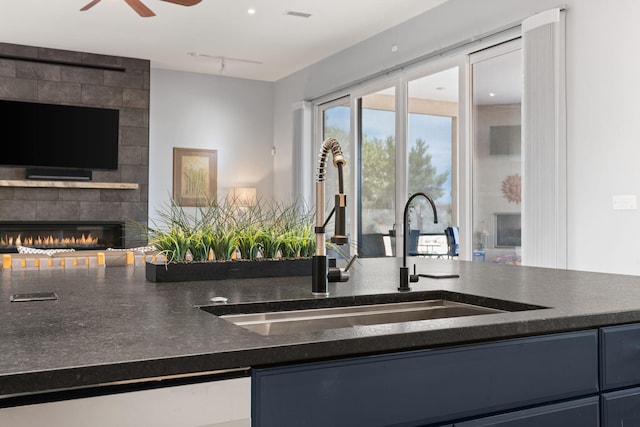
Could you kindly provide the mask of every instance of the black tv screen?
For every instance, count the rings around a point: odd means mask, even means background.
[[[13,166],[67,168],[72,169],[118,169],[118,159],[119,110],[115,109],[96,108],[0,100],[0,128],[2,132],[2,147],[0,151],[0,164]]]

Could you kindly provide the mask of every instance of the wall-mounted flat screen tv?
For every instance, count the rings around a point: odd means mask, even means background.
[[[98,170],[114,170],[118,168],[119,111],[115,109],[98,108],[0,100],[0,126],[1,132],[0,164],[16,166]]]

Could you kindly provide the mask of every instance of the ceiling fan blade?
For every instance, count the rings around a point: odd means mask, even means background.
[[[85,11],[91,8],[95,5],[101,1],[102,0],[92,0],[91,2],[86,5],[82,8],[81,7],[80,11]]]
[[[203,0],[163,0],[163,1],[180,5],[185,6],[193,6],[201,2]]]
[[[139,0],[124,0],[130,7],[142,17],[150,17],[155,16],[155,13],[152,11],[145,5]]]

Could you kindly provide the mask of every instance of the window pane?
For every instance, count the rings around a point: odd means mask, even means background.
[[[473,239],[475,260],[506,264],[520,264],[521,228],[520,216],[521,208],[521,95],[522,89],[521,51],[517,50],[475,63],[472,69],[473,79]]]
[[[454,216],[454,151],[457,144],[456,135],[458,108],[458,67],[453,67],[409,82],[408,87],[407,147],[408,165],[407,169],[409,194],[424,192],[434,200],[437,209],[438,223],[434,224],[431,206],[422,198],[417,199],[410,213],[410,222],[409,253],[447,254],[448,250],[447,240],[443,233],[446,227],[457,226]]]
[[[363,97],[361,101],[361,151],[360,198],[361,202],[360,213],[360,256],[385,256],[383,246],[368,243],[373,239],[380,240],[379,234],[389,234],[389,230],[393,229],[395,221],[395,160],[396,156],[395,131],[395,90],[394,88]],[[363,247],[362,242],[367,242],[367,247]]]
[[[343,171],[345,186],[350,180],[352,168],[355,167],[351,161],[350,132],[350,109],[347,103],[346,105],[339,105],[323,110],[323,141],[328,138],[333,138],[338,141],[342,149],[347,165]],[[331,207],[333,207],[333,197],[328,197],[337,192],[338,188],[337,173],[337,169],[329,162],[326,179],[327,184],[325,186],[327,197],[327,202],[331,201]]]
[[[413,228],[418,229],[422,232],[440,233],[447,227],[451,225],[452,195],[451,166],[452,148],[452,131],[453,119],[448,117],[409,113],[408,186],[409,194],[424,192],[434,200],[438,213],[439,223],[433,225],[431,209],[426,212],[427,218],[421,218]]]

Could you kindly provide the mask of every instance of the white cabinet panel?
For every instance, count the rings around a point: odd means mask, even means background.
[[[190,427],[250,427],[250,417],[251,381],[249,377],[233,379],[101,396],[0,409],[0,426],[25,427],[43,426],[56,427],[85,427],[89,424],[93,427],[152,427],[173,427],[177,426]]]

